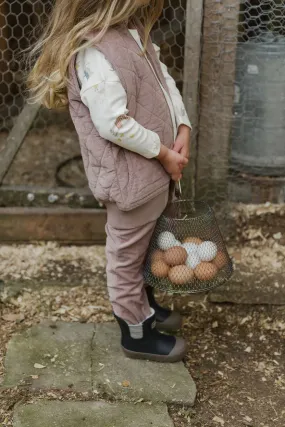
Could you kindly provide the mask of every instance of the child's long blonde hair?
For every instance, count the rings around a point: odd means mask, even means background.
[[[32,50],[29,56],[32,69],[28,75],[27,84],[32,102],[37,102],[49,108],[65,108],[68,103],[67,95],[68,73],[68,66],[73,55],[90,44],[99,41],[104,35],[108,28],[128,21],[139,12],[145,29],[145,46],[149,37],[150,31],[162,12],[164,0],[151,0],[147,6],[141,7],[137,0],[56,0],[51,17],[43,34]],[[92,31],[100,31],[94,41],[84,41],[86,36]]]

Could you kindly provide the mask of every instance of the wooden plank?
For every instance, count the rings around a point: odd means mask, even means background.
[[[232,110],[234,98],[235,66],[240,0],[204,0],[204,14],[200,88],[200,111],[196,183],[196,193],[199,198],[205,198],[212,202],[218,202],[227,198],[228,191],[227,187],[230,150],[230,138],[232,119]]]
[[[19,242],[44,241],[56,241],[60,243],[87,244],[104,244],[105,240],[105,232],[106,214],[105,210],[91,209],[72,209],[64,208],[60,209],[28,208],[0,208],[0,239],[1,243],[8,242],[8,243]]]
[[[47,188],[35,186],[3,186],[0,189],[0,207],[46,207],[57,206],[55,207],[63,206],[75,208],[100,208],[99,204],[95,199],[89,188],[65,188],[61,187],[53,188]]]
[[[22,111],[16,119],[13,128],[10,133],[5,144],[4,148],[1,153],[0,166],[0,184],[1,184],[11,165],[28,132],[40,109],[40,105],[36,104],[26,104]]]
[[[197,145],[199,118],[198,108],[199,92],[200,63],[201,53],[201,37],[203,17],[203,1],[199,0],[187,0],[186,19],[185,50],[184,75],[183,88],[183,93],[184,103],[192,125],[191,144],[191,158],[189,164],[185,170],[183,184],[183,191],[187,197],[195,197],[195,174],[196,166],[195,162],[197,154]]]

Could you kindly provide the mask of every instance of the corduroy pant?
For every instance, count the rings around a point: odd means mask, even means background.
[[[144,262],[148,248],[157,220],[165,209],[169,198],[169,192],[167,191],[152,201],[132,211],[126,212],[119,211],[115,204],[111,203],[106,205],[108,218],[106,227],[107,239],[106,247],[107,265],[107,282],[110,300],[115,314],[131,324],[137,324],[145,320],[151,313],[145,289],[145,285],[143,275],[143,270]]]

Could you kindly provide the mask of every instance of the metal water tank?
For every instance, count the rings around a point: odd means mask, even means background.
[[[248,42],[239,44],[237,48],[235,96],[234,105],[234,115],[232,131],[232,165],[234,169],[256,175],[277,176],[285,176],[285,37],[270,33],[266,33]]]

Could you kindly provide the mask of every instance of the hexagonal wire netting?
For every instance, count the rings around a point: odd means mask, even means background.
[[[200,49],[199,92],[198,118],[195,122],[193,152],[194,157],[192,165],[195,170],[195,179],[196,197],[206,199],[217,206],[231,202],[258,203],[272,202],[279,203],[285,201],[285,146],[284,142],[285,132],[285,37],[285,9],[283,0],[227,0],[223,1],[203,0],[203,11],[202,34]],[[191,12],[198,7],[194,5]]]
[[[35,185],[47,187],[55,187],[59,185],[64,185],[76,187],[86,187],[87,184],[80,156],[79,144],[72,124],[68,114],[48,111],[41,109],[17,156],[4,180],[4,184],[23,185]],[[0,11],[0,55],[0,151],[4,144],[7,136],[13,125],[14,121],[25,105],[25,95],[23,51],[31,46],[35,41],[40,30],[40,25],[48,19],[54,0],[6,0],[1,2]],[[154,32],[154,40],[160,45],[163,59],[167,64],[180,89],[182,89],[185,33],[185,16],[186,0],[176,0],[172,2],[166,0],[163,15]],[[32,170],[30,164],[35,166]],[[46,156],[41,156],[44,151]],[[57,173],[59,166],[61,171]]]
[[[284,149],[285,66],[283,60],[285,51],[284,34],[284,5],[282,0],[206,0],[199,2],[192,0],[166,0],[163,14],[153,33],[154,40],[161,48],[161,58],[167,64],[181,91],[186,82],[185,98],[193,124],[191,171],[187,173],[187,185],[189,189],[189,174],[194,184],[191,188],[195,188],[196,196],[218,204],[225,201],[242,202],[284,201],[285,154]],[[62,162],[66,165],[61,172],[62,181],[77,187],[87,186],[82,166],[78,160],[79,148],[76,134],[67,114],[48,112],[42,109],[3,183],[8,184],[34,184],[51,187],[58,185],[55,172]],[[48,18],[53,0],[6,0],[1,2],[0,11],[0,150],[17,116],[25,104],[22,57],[22,51],[36,40],[38,24]],[[185,56],[185,29],[187,25],[188,29],[187,47]],[[188,18],[191,24],[186,23],[186,3],[189,8]],[[71,156],[75,161],[65,163]],[[185,61],[187,73],[183,75]],[[198,73],[194,72],[197,63]],[[32,171],[29,164],[35,165]],[[199,22],[200,12],[203,18]]]
[[[194,202],[186,200],[178,200],[168,206],[168,207],[158,221],[154,231],[146,260],[144,274],[146,283],[161,290],[173,293],[197,293],[207,291],[223,284],[230,278],[233,272],[233,267],[220,231],[213,211],[208,204],[201,202]]]

